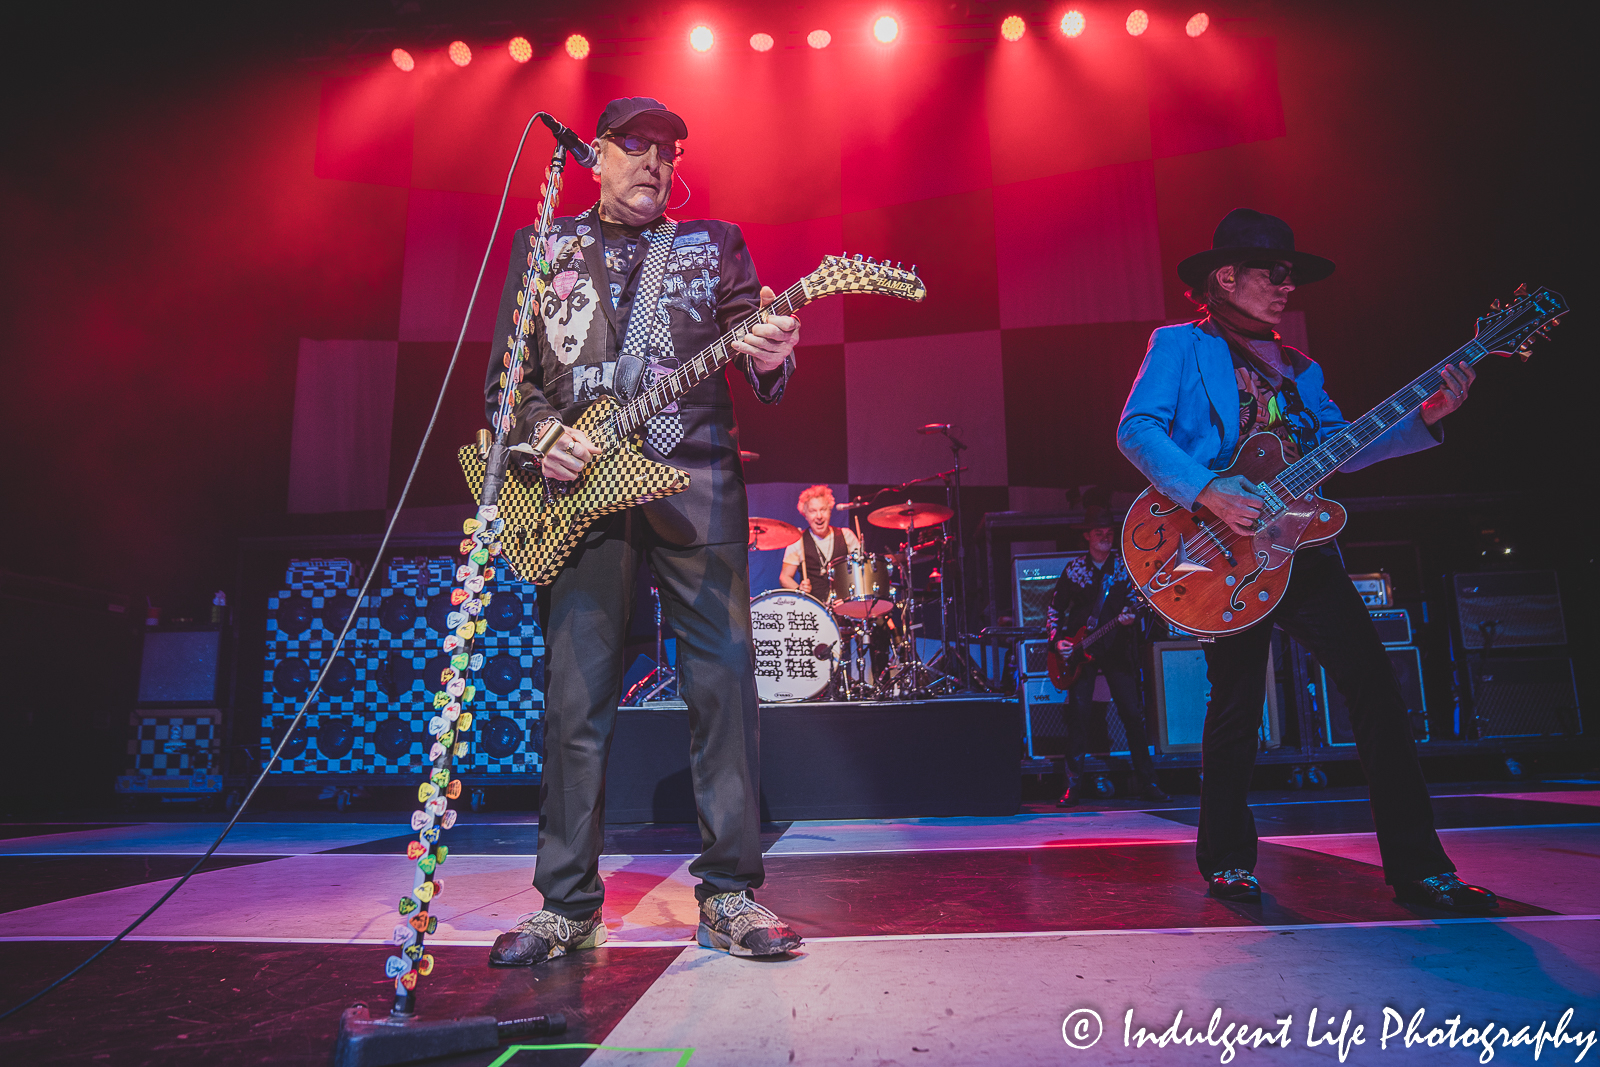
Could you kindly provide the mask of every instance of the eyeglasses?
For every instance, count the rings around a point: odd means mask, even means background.
[[[1267,271],[1269,284],[1273,286],[1278,286],[1294,282],[1294,273],[1292,265],[1278,261],[1252,261],[1240,265],[1245,268],[1263,269]]]
[[[629,156],[641,156],[646,154],[652,145],[656,148],[658,160],[664,165],[673,166],[684,155],[684,150],[678,142],[660,142],[636,135],[609,132],[602,136],[619,146]]]

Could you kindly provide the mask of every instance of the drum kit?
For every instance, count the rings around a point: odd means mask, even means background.
[[[916,544],[915,531],[942,525],[956,515],[950,507],[909,500],[867,511],[866,522],[881,529],[899,531],[902,543],[898,552],[870,553],[859,547],[838,560],[826,574],[811,578],[812,595],[797,589],[774,589],[752,598],[751,609],[758,695],[766,703],[817,699],[889,699],[927,695],[952,681],[922,662],[914,640],[913,605],[927,594],[915,588],[914,565],[919,557],[944,551],[943,536]],[[802,539],[801,528],[778,519],[750,517],[750,550],[781,550]],[[841,510],[869,509],[871,502],[854,501],[838,506]],[[936,570],[930,581],[940,581]],[[874,650],[880,662],[875,670]]]

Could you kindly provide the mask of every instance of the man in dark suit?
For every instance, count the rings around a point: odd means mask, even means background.
[[[547,647],[546,746],[535,884],[544,906],[497,939],[489,958],[493,965],[529,965],[605,942],[599,862],[604,836],[604,768],[625,670],[623,651],[638,567],[647,561],[660,587],[664,614],[677,634],[680,688],[690,710],[692,774],[704,847],[689,869],[699,880],[700,944],[743,956],[782,955],[801,944],[798,936],[752,896],[763,880],[759,809],[759,730],[749,612],[746,494],[727,379],[715,374],[645,425],[645,455],[691,473],[686,491],[604,519],[593,527],[545,594]],[[687,125],[653,98],[614,99],[599,117],[596,133],[598,204],[576,217],[557,219],[544,251],[549,266],[528,309],[518,306],[535,257],[533,226],[517,232],[484,390],[491,423],[502,386],[517,389],[508,444],[540,442],[561,422],[569,426],[539,460],[546,480],[570,483],[597,452],[592,441],[570,422],[602,393],[634,395],[707,347],[734,324],[774,300],[772,290],[761,286],[738,227],[715,220],[676,222],[665,215]],[[740,368],[760,401],[777,402],[792,372],[799,322],[776,314],[734,343]],[[525,360],[513,360],[519,328],[527,338]]]

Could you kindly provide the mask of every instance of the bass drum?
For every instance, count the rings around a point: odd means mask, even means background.
[[[751,615],[755,654],[755,681],[760,700],[767,702],[787,702],[808,700],[823,692],[828,685],[840,645],[840,632],[827,608],[817,600],[801,592],[781,589],[763,593],[751,601]]]

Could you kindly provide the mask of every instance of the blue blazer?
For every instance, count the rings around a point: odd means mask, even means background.
[[[1156,329],[1121,416],[1116,439],[1123,454],[1163,493],[1191,511],[1201,490],[1232,461],[1239,442],[1238,386],[1228,342],[1191,323]],[[1320,423],[1316,439],[1319,444],[1349,423],[1326,393],[1322,368],[1297,350],[1285,348],[1302,402]],[[1382,460],[1431,448],[1442,439],[1416,413],[1397,423],[1339,469],[1351,472]]]

